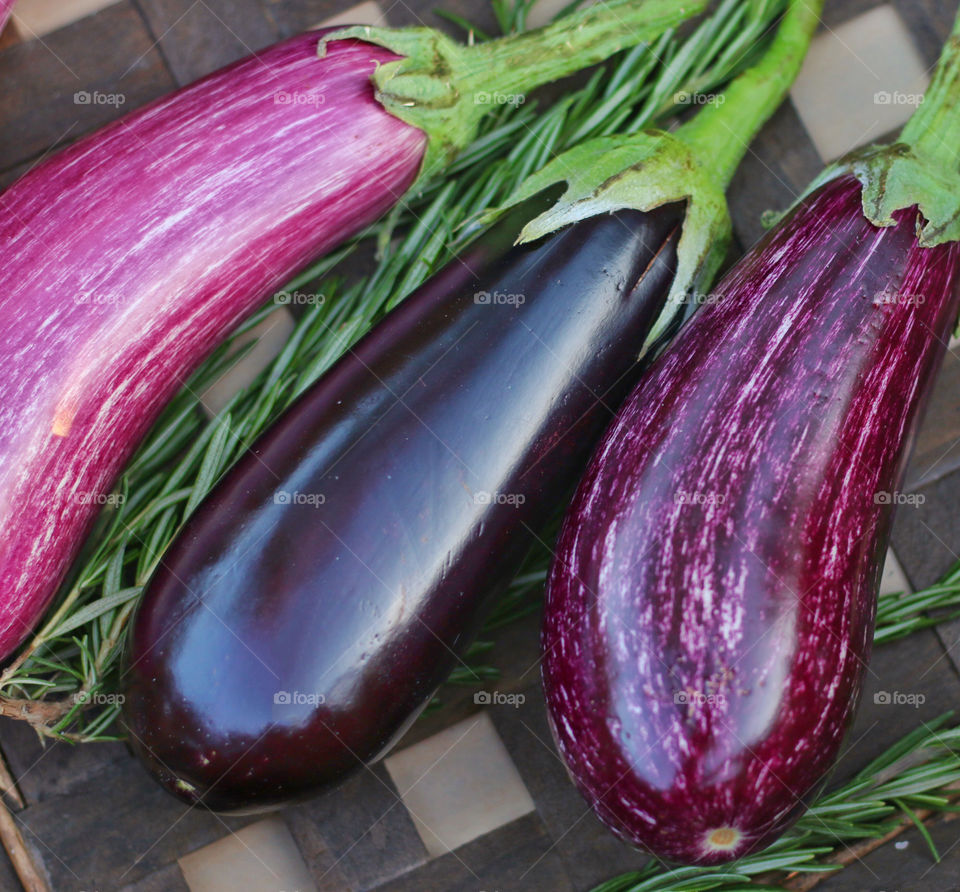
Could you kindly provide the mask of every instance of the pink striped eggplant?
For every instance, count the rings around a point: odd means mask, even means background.
[[[893,148],[871,150],[835,169],[733,269],[636,388],[600,444],[565,519],[548,586],[543,633],[543,678],[553,734],[577,787],[611,831],[665,860],[707,865],[728,861],[767,845],[794,822],[826,780],[854,714],[870,650],[880,574],[907,455],[960,306],[960,244],[957,240],[957,78],[960,43],[953,41],[924,104]],[[942,201],[948,187],[955,207]]]
[[[11,14],[15,0],[0,0],[0,32],[2,32]]]
[[[384,212],[416,179],[426,141],[423,133],[386,113],[374,98],[368,78],[375,67],[396,57],[378,47],[354,41],[333,43],[322,65],[317,58],[317,34],[291,39],[132,114],[42,163],[0,196],[0,253],[0,355],[5,372],[0,384],[0,511],[6,520],[0,547],[0,656],[6,656],[23,640],[47,605],[122,466],[159,411],[198,363],[242,317],[302,266]]]
[[[418,177],[437,169],[471,139],[487,106],[473,101],[476,89],[509,86],[525,75],[528,88],[603,58],[623,46],[649,38],[699,8],[671,0],[616,1],[540,31],[464,49],[429,29],[369,30],[369,41],[332,31],[309,33],[278,44],[116,122],[37,166],[0,197],[0,328],[0,363],[0,511],[6,522],[0,548],[0,659],[10,654],[30,631],[56,591],[117,474],[161,408],[205,355],[248,313],[301,267],[371,222],[399,200]],[[415,98],[430,80],[422,46],[429,46],[444,89],[460,89],[462,101],[435,119],[431,105],[421,126],[402,120],[393,112],[398,105],[413,121],[424,103]],[[404,45],[403,57],[379,45],[385,41]],[[505,64],[510,74],[486,64],[493,58]]]

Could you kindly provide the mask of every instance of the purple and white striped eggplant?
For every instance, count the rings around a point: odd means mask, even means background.
[[[727,861],[764,846],[797,819],[830,770],[854,713],[870,648],[880,573],[905,460],[960,304],[960,245],[918,246],[916,208],[897,212],[894,226],[879,228],[864,217],[860,182],[843,175],[818,188],[734,268],[637,387],[598,449],[566,518],[549,581],[543,638],[543,673],[552,729],[575,783],[602,820],[619,836],[667,860],[706,865]]]
[[[0,196],[0,365],[0,514],[5,519],[0,548],[0,658],[19,645],[49,601],[118,472],[163,405],[225,333],[300,268],[385,212],[416,178],[426,143],[424,133],[388,114],[376,100],[368,79],[375,67],[396,57],[382,48],[354,41],[333,43],[323,61],[317,58],[318,33],[290,39],[121,119],[39,165]]]
[[[665,859],[707,866],[735,859],[772,841],[792,823],[824,782],[855,713],[872,638],[880,573],[906,460],[960,304],[960,14],[925,97],[895,145],[869,147],[825,170],[785,219],[734,268],[634,391],[600,444],[567,516],[548,584],[543,636],[546,697],[553,732],[575,782],[602,820],[617,834]]]
[[[298,270],[393,207],[424,171],[436,171],[472,138],[485,107],[468,92],[524,75],[532,88],[662,32],[703,5],[672,0],[615,1],[574,15],[547,29],[464,48],[428,29],[371,29],[369,41],[327,31],[309,33],[271,47],[121,119],[39,165],[0,196],[0,365],[0,514],[5,522],[0,547],[0,660],[24,639],[53,596],[117,474],[164,404],[207,353],[246,315]],[[442,73],[443,88],[458,91],[460,105],[418,127],[389,110],[399,104],[415,118],[419,102],[404,98],[405,83],[424,90],[432,73],[419,62],[425,45]],[[396,40],[412,53],[400,56],[379,44]],[[512,63],[497,68],[482,63],[489,57]]]

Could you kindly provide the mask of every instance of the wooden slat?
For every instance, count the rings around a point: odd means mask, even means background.
[[[136,0],[178,84],[184,85],[272,43],[278,38],[277,31],[258,0],[205,0],[201,3],[194,0]]]
[[[0,81],[5,87],[0,93],[0,170],[7,170],[97,128],[175,87],[139,14],[129,2],[123,2],[38,40],[19,43],[0,52]],[[123,104],[77,103],[76,94],[82,91],[123,95]]]
[[[14,12],[23,39],[33,39],[45,36],[67,25],[98,12],[118,1],[116,0],[17,0]]]

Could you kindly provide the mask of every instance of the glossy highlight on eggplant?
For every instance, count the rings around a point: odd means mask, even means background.
[[[916,209],[897,212],[896,225],[879,229],[863,217],[860,183],[848,175],[822,185],[735,267],[637,386],[604,436],[566,517],[548,584],[543,633],[543,675],[551,726],[574,782],[612,832],[665,860],[706,865],[729,861],[769,844],[797,819],[824,782],[855,712],[870,651],[880,574],[906,459],[958,311],[960,244],[918,247]]]
[[[638,373],[637,352],[667,296],[674,272],[682,209],[674,204],[648,214],[632,211],[592,218],[534,245],[510,247],[519,228],[511,218],[407,298],[297,402],[218,485],[176,541],[149,586],[133,624],[127,659],[125,719],[135,751],[168,791],[219,811],[254,811],[320,792],[375,759],[396,742],[449,673],[479,627],[486,609],[512,579],[536,532],[575,483],[593,444]]]

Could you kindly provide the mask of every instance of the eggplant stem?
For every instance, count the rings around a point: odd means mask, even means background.
[[[923,248],[960,241],[960,82],[960,16],[958,12],[951,35],[944,47],[929,86],[919,106],[903,128],[897,143],[869,146],[852,152],[827,168],[815,178],[793,205],[798,205],[826,183],[840,176],[853,176],[862,184],[862,201],[864,216],[877,227],[893,226],[897,223],[896,211],[918,208],[918,239]]]
[[[519,95],[604,60],[614,53],[634,45],[645,43],[705,8],[706,0],[694,0],[679,3],[675,0],[615,0],[594,5],[560,19],[542,28],[463,48],[464,83],[474,90],[494,89],[508,95],[515,92]]]
[[[960,11],[958,11],[950,36],[943,48],[931,82],[920,105],[903,128],[899,141],[911,145],[918,154],[935,160],[946,170],[957,172],[960,168],[960,91]]]
[[[622,49],[648,43],[705,8],[708,0],[608,0],[566,16],[542,28],[477,44],[463,45],[430,28],[395,29],[354,26],[325,35],[319,42],[318,53],[323,56],[330,41],[354,39],[386,47],[404,58],[380,66],[372,76],[377,98],[388,112],[427,134],[429,146],[413,191],[448,164],[476,137],[482,117],[502,105],[518,106],[526,102],[526,94],[540,86],[603,61]]]
[[[780,104],[800,70],[810,42],[820,20],[823,0],[791,0],[771,44],[760,61],[735,79],[722,94],[676,131],[676,135],[692,149],[698,161],[718,183],[728,183],[755,135]]]

